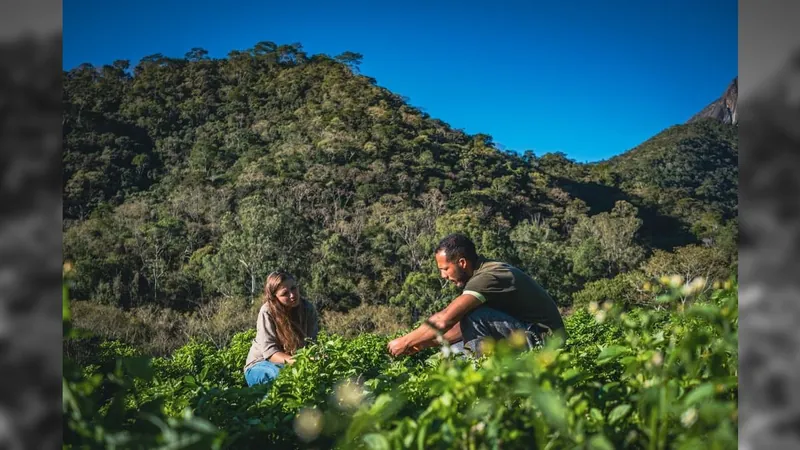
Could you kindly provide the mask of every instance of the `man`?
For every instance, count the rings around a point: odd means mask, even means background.
[[[465,348],[476,354],[481,354],[480,341],[490,336],[496,340],[507,338],[516,330],[525,333],[528,349],[542,345],[545,335],[560,335],[563,340],[567,337],[562,318],[552,297],[532,278],[517,268],[505,263],[485,260],[477,255],[474,244],[468,237],[458,234],[452,234],[443,239],[435,251],[435,257],[441,277],[463,289],[462,294],[453,300],[446,308],[430,317],[428,322],[444,333],[444,339],[451,344],[462,341]],[[423,323],[420,327],[388,343],[388,350],[394,356],[415,353],[420,350],[437,345],[437,331],[427,323]]]

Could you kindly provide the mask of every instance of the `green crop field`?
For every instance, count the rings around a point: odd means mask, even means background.
[[[391,358],[385,350],[389,337],[366,333],[351,340],[324,332],[316,343],[301,350],[294,365],[282,371],[273,384],[248,388],[241,372],[254,331],[236,334],[224,349],[194,340],[167,357],[146,357],[125,344],[105,340],[94,364],[80,368],[65,359],[63,410],[65,448],[343,448],[396,449],[568,448],[719,449],[737,447],[738,285],[730,281],[695,299],[691,286],[663,280],[656,307],[624,307],[608,302],[579,309],[566,318],[570,338],[567,345],[522,352],[514,338],[488,345],[488,353],[477,360],[454,355],[446,345],[409,357]],[[82,334],[70,325],[68,292],[65,286],[65,339]]]

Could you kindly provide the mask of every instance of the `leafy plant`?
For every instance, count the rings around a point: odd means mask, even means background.
[[[260,448],[268,443],[277,448],[551,448],[736,448],[738,430],[738,303],[735,283],[728,282],[705,295],[699,283],[677,284],[668,279],[656,290],[661,309],[644,308],[611,301],[580,308],[566,319],[569,335],[566,345],[523,351],[524,340],[517,336],[485,345],[486,354],[478,359],[455,354],[447,344],[409,357],[389,358],[385,347],[391,336],[364,334],[352,339],[322,332],[317,341],[298,352],[295,364],[285,367],[273,383],[247,388],[241,370],[254,332],[238,333],[223,350],[197,342],[188,343],[170,358],[147,360],[121,356],[108,375],[94,374],[66,389],[65,414],[71,442],[102,442],[108,446],[120,440],[138,445],[157,445],[191,432],[191,439],[225,448]],[[91,400],[100,407],[95,416],[84,416],[90,409],[70,405]],[[112,386],[104,400],[93,397],[103,382]],[[157,423],[171,431],[158,434],[151,424]]]

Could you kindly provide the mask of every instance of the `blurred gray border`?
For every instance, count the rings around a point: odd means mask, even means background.
[[[739,255],[740,307],[739,350],[740,363],[739,378],[739,449],[777,448],[800,448],[800,297],[800,168],[800,31],[800,2],[793,0],[740,0],[739,5],[739,109],[740,113],[739,152],[739,205],[740,239]]]
[[[62,340],[61,323],[61,129],[61,58],[62,2],[58,0],[5,0],[0,3],[0,148],[0,293],[0,362],[2,369],[0,388],[0,449],[58,448],[62,436],[61,405]]]
[[[4,41],[17,38],[25,34],[42,35],[62,32],[62,1],[58,0],[3,0],[0,4],[0,40]]]
[[[739,98],[745,101],[749,100],[760,91],[768,88],[771,81],[785,64],[788,57],[794,49],[800,47],[800,31],[796,31],[800,22],[800,2],[795,0],[739,0],[739,73],[740,77]]]

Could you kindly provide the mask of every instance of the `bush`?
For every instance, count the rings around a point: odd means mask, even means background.
[[[93,371],[83,368],[68,357],[64,358],[62,381],[62,414],[63,436],[62,445],[63,449],[84,448],[161,448],[184,449],[197,448],[220,449],[223,443],[224,433],[208,421],[195,416],[191,410],[185,409],[174,417],[163,416],[162,397],[152,397],[147,401],[137,401],[143,389],[154,387],[154,372],[149,358],[140,356],[129,346],[116,342],[100,343],[102,364]],[[63,288],[63,338],[67,342],[84,333],[73,327],[70,304],[66,287]]]
[[[379,335],[393,335],[409,327],[409,323],[406,310],[400,307],[388,305],[361,305],[345,313],[327,310],[322,314],[321,327],[331,334],[336,334],[348,338],[354,338],[365,333],[373,333]]]
[[[216,299],[201,307],[187,318],[184,330],[185,334],[188,338],[208,341],[218,348],[224,348],[235,334],[255,327],[258,311],[262,304],[256,302],[251,305],[242,298],[228,298]]]
[[[89,330],[94,334],[106,340],[118,340],[133,344],[140,344],[146,341],[151,332],[150,324],[139,319],[129,312],[113,306],[87,301],[73,301],[71,304],[74,326],[81,329]]]
[[[179,312],[169,308],[163,308],[152,305],[131,309],[130,313],[138,323],[146,324],[148,333],[143,340],[134,344],[150,355],[167,355],[182,345],[188,340],[184,331],[188,314]]]
[[[142,365],[118,365],[113,379],[130,381],[135,390],[126,396],[121,421],[135,420],[136,412],[160,404],[163,416],[177,421],[188,410],[223,433],[215,436],[225,448],[402,448],[666,448],[668,444],[682,448],[735,449],[738,423],[738,310],[737,285],[729,283],[705,297],[682,301],[698,289],[669,284],[659,287],[659,309],[630,307],[618,301],[577,308],[566,320],[570,339],[566,347],[521,351],[515,338],[485,346],[487,354],[478,359],[451,357],[449,347],[431,349],[411,357],[390,358],[385,350],[389,337],[366,333],[352,339],[322,332],[317,342],[297,352],[295,365],[285,367],[272,384],[246,388],[241,370],[255,330],[235,334],[228,346],[219,350],[207,342],[192,341],[175,352],[172,358],[157,358],[151,362],[153,378]],[[98,409],[103,426],[114,426],[109,420],[112,402]],[[126,354],[125,347],[111,346],[111,350]],[[71,427],[68,439],[77,439]],[[153,443],[146,434],[141,442]]]
[[[149,306],[123,310],[113,306],[104,305],[89,301],[71,301],[75,326],[90,332],[92,336],[79,336],[64,343],[64,354],[79,362],[91,360],[101,341],[118,341],[133,346],[144,354],[155,356],[167,356],[192,340],[208,343],[216,348],[224,348],[235,334],[255,327],[257,312],[260,305],[248,306],[243,300],[235,298],[213,300],[192,313],[181,313],[172,309]]]
[[[573,299],[574,305],[584,307],[593,304],[601,305],[606,302],[619,302],[625,305],[643,305],[648,303],[652,299],[653,295],[644,289],[645,283],[649,281],[641,272],[627,272],[620,274],[613,278],[605,278],[587,283],[582,290],[574,294]]]
[[[704,290],[710,289],[714,281],[723,282],[736,272],[732,270],[730,258],[724,254],[721,249],[714,247],[707,247],[695,245],[681,247],[676,247],[672,253],[661,250],[656,250],[646,263],[642,264],[642,270],[648,277],[655,279],[676,274],[682,276],[684,281],[689,282],[698,277],[706,279]]]

